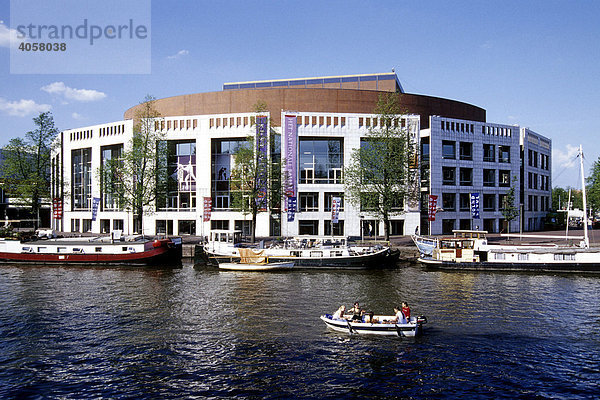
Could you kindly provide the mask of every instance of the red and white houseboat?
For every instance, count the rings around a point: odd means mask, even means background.
[[[173,266],[181,264],[182,252],[181,238],[148,239],[141,236],[120,238],[116,239],[112,237],[95,237],[63,238],[29,241],[23,241],[7,239],[0,239],[0,263],[20,263],[66,265],[78,265],[82,266],[93,265],[122,265],[143,266],[147,265],[162,266]]]

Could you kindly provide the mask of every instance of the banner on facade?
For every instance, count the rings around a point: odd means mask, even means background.
[[[436,195],[429,195],[429,210],[428,221],[435,221],[435,217],[437,209],[437,202],[438,196]]]
[[[341,198],[339,197],[332,197],[332,206],[331,208],[332,212],[331,219],[332,223],[338,223],[339,215],[341,204]]]
[[[285,115],[284,134],[284,150],[286,167],[285,165],[285,192],[288,197],[296,197],[297,181],[297,115]]]
[[[479,193],[471,193],[471,214],[473,219],[479,219],[480,217],[479,212],[480,214],[480,197]]]
[[[255,200],[259,211],[266,211],[267,207],[268,174],[268,124],[266,116],[256,116],[256,138],[257,174],[256,186],[257,192],[257,197]]]
[[[98,209],[100,202],[100,198],[96,197],[95,196],[92,200],[92,221],[95,221],[97,217]]]
[[[53,218],[58,220],[62,218],[62,214],[63,208],[62,199],[58,198],[53,198]]]
[[[203,210],[203,222],[207,222],[210,221],[211,217],[212,205],[212,198],[210,197],[204,197],[203,202],[204,203]]]
[[[297,208],[297,199],[294,195],[293,197],[288,197],[287,200],[287,221],[289,222],[293,222]]]

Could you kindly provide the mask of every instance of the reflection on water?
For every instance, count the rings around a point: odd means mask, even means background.
[[[195,269],[190,266],[175,270],[92,269],[0,266],[0,339],[0,397],[8,398],[45,396],[51,398],[91,398],[106,397],[178,398],[194,396],[264,398],[298,397],[317,398],[366,397],[543,397],[592,398],[599,392],[600,372],[600,277],[508,273],[434,272],[412,267],[380,271],[294,271],[278,273],[224,272],[209,268]],[[391,313],[393,306],[407,300],[415,314],[426,314],[429,321],[425,337],[412,339],[347,335],[328,331],[318,316],[357,301],[377,313]]]

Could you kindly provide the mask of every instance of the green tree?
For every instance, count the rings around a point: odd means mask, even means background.
[[[587,191],[586,195],[588,203],[591,209],[593,215],[599,211],[600,211],[600,158],[593,163],[590,175],[586,178],[587,184]]]
[[[4,160],[2,166],[2,173],[5,189],[11,197],[15,197],[21,205],[30,208],[35,221],[34,226],[36,230],[39,226],[39,212],[42,200],[50,198],[50,164],[52,144],[58,132],[55,127],[52,114],[48,112],[43,112],[33,119],[37,128],[26,133],[25,138],[13,138],[3,149]]]
[[[255,243],[256,235],[256,218],[259,212],[264,211],[268,208],[280,208],[281,196],[281,161],[272,158],[270,162],[261,156],[254,136],[248,136],[245,144],[237,148],[234,154],[230,182],[232,204],[233,208],[239,209],[245,215],[250,214],[252,222],[251,227],[251,241]],[[258,114],[264,113],[267,109],[267,104],[259,100],[253,107],[253,111]],[[281,141],[277,134],[271,129],[268,136],[271,146],[271,155],[273,155],[275,141]],[[266,196],[264,202],[258,201]],[[252,122],[256,123],[256,118],[252,118]],[[267,117],[267,126],[269,126],[269,121]]]
[[[508,234],[510,232],[510,222],[516,218],[520,213],[519,206],[515,204],[515,186],[516,179],[516,175],[513,179],[513,183],[504,198],[501,212],[505,219],[507,223]]]
[[[556,187],[552,189],[552,209],[557,210],[566,209],[568,200],[568,191],[563,188]]]
[[[162,121],[161,115],[154,107],[155,98],[149,95],[140,103],[141,106],[135,117],[135,123],[132,137],[124,148],[120,159],[113,160],[105,165],[101,174],[103,181],[102,189],[117,199],[120,206],[133,212],[134,230],[143,234],[143,215],[152,213],[155,209],[151,207],[165,192],[167,185],[166,165],[167,155],[166,136],[160,128]],[[117,181],[124,183],[120,185],[112,184]]]
[[[378,118],[379,122],[377,126],[370,129],[366,137],[361,143],[360,148],[352,151],[350,162],[344,170],[344,180],[346,196],[350,203],[360,206],[367,213],[376,217],[384,222],[384,228],[385,240],[389,240],[390,217],[404,212],[404,202],[408,200],[409,204],[417,203],[419,198],[418,175],[418,167],[416,139],[412,137],[407,126],[403,123],[401,109],[397,94],[390,93],[386,95],[380,95],[377,105],[374,111]]]

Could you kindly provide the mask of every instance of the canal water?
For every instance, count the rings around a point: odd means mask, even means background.
[[[597,398],[600,392],[600,276],[430,271],[413,266],[381,271],[294,271],[278,273],[221,272],[215,269],[187,266],[173,270],[66,268],[4,266],[0,268],[0,399],[167,398],[463,398]],[[328,330],[318,316],[333,312],[341,304],[351,305],[354,301],[377,313],[391,313],[393,306],[407,300],[414,314],[425,314],[429,320],[424,337],[413,339],[348,335]]]

